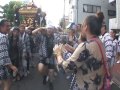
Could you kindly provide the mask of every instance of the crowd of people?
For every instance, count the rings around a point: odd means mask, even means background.
[[[66,74],[71,71],[70,75],[66,75],[73,78],[69,80],[71,80],[70,90],[110,90],[110,86],[108,86],[107,88],[105,80],[108,79],[111,83],[112,81],[112,69],[113,67],[119,59],[120,53],[120,43],[119,36],[117,36],[117,31],[111,29],[108,33],[107,27],[104,21],[104,16],[102,12],[99,12],[95,15],[87,16],[84,21],[82,25],[81,24],[75,25],[75,24],[70,27],[69,30],[65,31],[60,28],[52,27],[54,26],[46,27],[41,27],[34,30],[34,29],[30,27],[26,27],[22,24],[18,27],[16,27],[10,28],[10,24],[8,20],[3,19],[0,23],[0,82],[3,86],[3,90],[10,90],[11,83],[11,79],[13,81],[19,81],[30,74],[30,67],[35,67],[34,61],[33,56],[34,58],[34,53],[38,53],[38,57],[39,61],[37,66],[38,70],[43,77],[43,84],[49,83],[49,88],[50,90],[54,90],[54,84],[53,86],[54,76],[60,71],[57,69],[61,68],[65,73]]]

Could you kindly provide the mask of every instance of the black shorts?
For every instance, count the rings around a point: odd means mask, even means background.
[[[55,67],[55,65],[54,58],[41,58],[39,63],[41,63],[48,67],[48,69],[54,69]]]

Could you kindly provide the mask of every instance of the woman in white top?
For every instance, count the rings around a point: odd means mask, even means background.
[[[113,54],[112,59],[113,59],[111,63],[112,63],[112,67],[116,62],[116,58],[118,53],[118,41],[116,35],[117,32],[115,30],[111,30],[110,33],[110,34],[113,39]]]

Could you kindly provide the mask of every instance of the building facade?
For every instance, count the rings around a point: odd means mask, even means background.
[[[77,24],[79,23],[80,25],[86,17],[90,15],[96,15],[94,14],[98,11],[102,11],[104,13],[105,17],[105,21],[108,27],[109,23],[109,18],[114,17],[108,13],[111,11],[115,11],[115,7],[109,4],[109,0],[69,0],[69,22],[73,22]]]
[[[110,30],[111,29],[116,29],[120,31],[120,0],[109,0],[109,3],[115,7],[116,9],[116,16],[112,18],[110,18],[109,23]]]

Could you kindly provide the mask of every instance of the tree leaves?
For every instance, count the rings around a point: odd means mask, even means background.
[[[4,17],[10,21],[12,24],[14,21],[14,16],[16,8],[19,8],[24,5],[23,2],[19,1],[10,1],[9,4],[4,5],[3,7]]]

